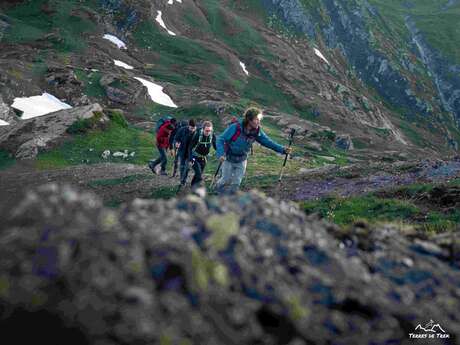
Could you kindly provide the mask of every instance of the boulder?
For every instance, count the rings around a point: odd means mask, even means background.
[[[95,195],[51,183],[32,191],[8,214],[0,214],[2,226],[0,233],[0,329],[4,338],[24,344],[27,333],[33,332],[35,341],[46,344],[191,344],[195,345],[260,344],[405,344],[418,325],[434,319],[452,339],[459,339],[460,331],[456,315],[460,309],[459,248],[460,232],[454,232],[427,238],[423,235],[405,234],[394,226],[382,225],[372,228],[361,222],[344,230],[304,214],[295,204],[274,200],[256,192],[222,198],[210,197],[206,199],[191,195],[173,200],[136,200],[118,209],[107,209]]]
[[[226,110],[230,108],[231,106],[229,103],[220,101],[206,100],[204,100],[199,102],[199,104],[203,105],[210,109],[216,113],[216,115],[221,116],[226,112]],[[240,114],[232,114],[235,115],[241,116]]]
[[[65,135],[68,128],[78,120],[89,119],[96,115],[100,116],[102,109],[100,105],[96,103],[91,105],[67,109],[26,120],[22,120],[13,125],[0,127],[0,148],[13,154],[20,159],[28,159],[36,157],[39,151],[49,149]],[[108,121],[107,117],[103,114],[98,121]]]
[[[12,108],[7,105],[3,100],[2,95],[0,95],[0,120],[2,120],[10,124],[11,125],[17,122],[19,120],[18,119],[14,112]]]
[[[353,150],[353,143],[351,139],[350,135],[346,134],[347,135],[338,135],[335,140],[335,146],[338,148],[345,150]]]
[[[145,131],[149,132],[155,129],[156,125],[156,123],[151,121],[146,121],[142,122],[136,123],[134,125],[135,127]]]

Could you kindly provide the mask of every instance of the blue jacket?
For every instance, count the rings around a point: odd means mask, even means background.
[[[236,123],[229,126],[217,139],[217,157],[219,158],[225,154],[227,160],[231,162],[240,162],[246,160],[249,152],[254,141],[257,141],[258,143],[279,153],[284,153],[284,147],[270,139],[260,127],[258,132],[246,133],[241,120],[240,119],[241,132],[237,139],[233,142],[231,139],[237,130],[237,125]]]

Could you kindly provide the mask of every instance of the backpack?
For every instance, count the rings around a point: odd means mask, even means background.
[[[161,127],[168,121],[172,120],[173,118],[173,117],[169,115],[165,115],[158,120],[156,125],[155,132],[158,132]]]
[[[230,126],[231,125],[236,124],[236,130],[234,134],[232,136],[230,140],[231,142],[235,142],[238,139],[242,132],[242,130],[240,122],[237,120],[232,119]],[[228,144],[226,142],[224,146],[224,151],[227,152],[228,152],[229,148],[230,148]],[[257,130],[257,135],[259,134],[260,128],[260,126]],[[251,153],[253,149],[252,148],[252,143],[251,146]]]
[[[194,134],[196,135],[199,133],[198,141],[196,145],[192,148],[192,153],[202,156],[195,151],[198,146],[200,145],[211,146],[212,144],[213,136],[213,132],[211,132],[209,136],[208,135],[209,140],[203,140],[204,136],[203,135],[203,128],[200,128],[198,133]]]
[[[236,123],[236,130],[234,134],[233,134],[231,138],[231,142],[235,142],[238,138],[241,135],[242,131],[241,125],[239,121],[232,121],[231,125],[232,124]],[[259,133],[260,129],[260,126],[257,130],[256,137]]]

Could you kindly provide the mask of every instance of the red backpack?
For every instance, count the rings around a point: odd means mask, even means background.
[[[235,123],[236,125],[236,130],[234,134],[232,136],[230,140],[231,142],[235,142],[238,139],[242,132],[241,124],[240,123],[236,117],[233,117],[231,121],[231,125]],[[225,145],[225,152],[228,152],[229,146],[226,142]],[[259,134],[260,126],[257,130],[257,135]]]

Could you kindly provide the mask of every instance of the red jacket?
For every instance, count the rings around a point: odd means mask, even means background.
[[[169,141],[172,130],[173,131],[174,127],[171,123],[170,121],[166,121],[160,128],[157,133],[156,137],[157,143],[157,147],[167,149],[169,146]]]

